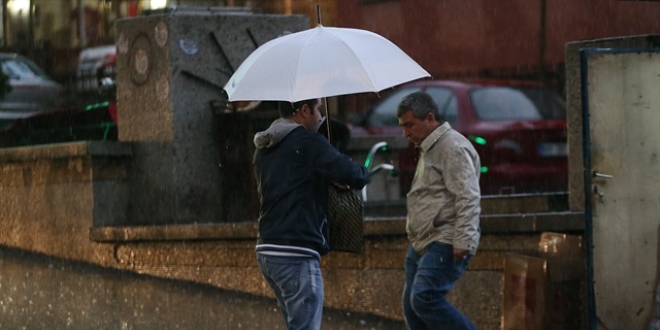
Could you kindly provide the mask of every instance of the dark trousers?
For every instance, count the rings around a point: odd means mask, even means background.
[[[433,242],[424,254],[418,255],[410,245],[405,263],[406,280],[403,295],[403,311],[406,328],[410,330],[452,329],[476,329],[475,325],[446,300],[446,295],[463,273],[468,265],[471,255],[462,261],[454,262],[453,251],[453,246],[445,243]]]

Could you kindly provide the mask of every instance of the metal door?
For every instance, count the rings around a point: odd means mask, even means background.
[[[586,237],[589,244],[590,308],[590,318],[591,328],[608,329],[645,329],[649,321],[655,316],[654,303],[655,290],[658,283],[658,239],[660,228],[660,49],[633,49],[629,50],[591,49],[582,51],[584,136],[585,181],[587,230]]]

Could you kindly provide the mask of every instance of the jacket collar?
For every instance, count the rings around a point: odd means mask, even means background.
[[[439,126],[433,131],[424,139],[420,145],[421,152],[425,152],[429,150],[442,135],[446,132],[451,129],[450,123],[446,122]]]

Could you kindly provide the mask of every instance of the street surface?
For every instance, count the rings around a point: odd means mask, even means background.
[[[274,300],[221,290],[209,286],[171,281],[83,264],[67,262],[56,259],[0,247],[0,329],[67,329],[152,330],[179,329],[191,330],[214,329],[256,329],[285,329],[284,322]],[[364,329],[377,330],[404,329],[403,323],[368,315],[363,315],[326,309],[324,313],[323,330],[343,330]]]

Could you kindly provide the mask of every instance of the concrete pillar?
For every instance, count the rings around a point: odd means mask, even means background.
[[[119,140],[134,142],[129,214],[129,222],[136,225],[226,222],[255,220],[245,208],[255,206],[231,188],[253,188],[254,182],[236,182],[236,170],[237,164],[222,164],[223,155],[235,153],[237,146],[228,143],[230,136],[218,129],[218,117],[213,115],[227,102],[222,88],[233,72],[250,53],[260,45],[276,37],[283,31],[299,31],[307,28],[310,20],[303,16],[261,15],[241,10],[175,8],[152,13],[147,16],[118,20],[117,25],[117,87]],[[243,157],[252,157],[247,154],[239,153]]]

